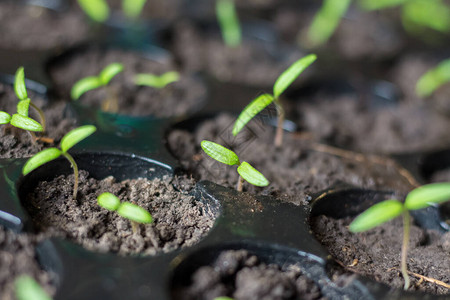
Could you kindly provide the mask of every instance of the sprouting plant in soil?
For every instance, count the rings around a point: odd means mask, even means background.
[[[153,220],[151,215],[148,211],[141,207],[137,205],[130,202],[121,202],[119,198],[113,194],[108,192],[100,194],[97,198],[97,204],[106,209],[111,211],[115,211],[122,217],[130,220],[132,227],[133,233],[137,233],[138,223],[143,224],[147,224],[152,223]]]
[[[235,137],[240,132],[249,121],[270,104],[274,102],[277,112],[278,120],[276,133],[274,143],[276,147],[281,147],[283,139],[283,125],[285,117],[285,114],[280,97],[284,91],[288,88],[303,71],[317,59],[316,54],[310,54],[293,63],[290,67],[281,74],[276,81],[273,87],[273,94],[266,93],[259,96],[244,108],[238,117],[234,125],[232,133]]]
[[[205,153],[215,160],[220,162],[231,166],[236,165],[238,166],[237,171],[239,175],[237,186],[237,190],[241,192],[243,189],[243,182],[244,180],[248,182],[253,185],[261,187],[267,186],[270,182],[261,173],[245,161],[241,162],[236,154],[232,151],[223,146],[213,142],[204,140],[201,142],[201,146]]]
[[[118,110],[118,99],[116,91],[108,84],[116,75],[123,71],[124,67],[122,63],[112,63],[107,66],[100,72],[98,76],[89,76],[81,79],[74,84],[71,90],[71,98],[74,100],[78,100],[86,92],[102,87],[106,88],[107,96],[102,102],[102,110],[104,111],[116,113]]]
[[[238,46],[241,44],[242,36],[241,29],[234,2],[234,0],[216,0],[216,13],[217,19],[221,29],[222,37],[224,41],[227,46],[233,48]]]
[[[21,275],[16,278],[14,283],[15,295],[18,300],[51,300],[51,298],[37,282],[33,278],[28,275]]]
[[[443,85],[450,82],[450,58],[441,62],[435,67],[425,73],[425,74],[421,76],[416,85],[416,92],[419,96],[423,97],[427,97],[431,96],[434,92],[436,90]]]
[[[109,19],[110,13],[110,9],[107,2],[104,0],[78,0],[79,5],[89,18],[96,22],[102,23]],[[122,10],[125,16],[129,19],[133,20],[137,19],[141,12],[147,0],[122,0]]]
[[[380,202],[372,206],[358,216],[349,226],[349,230],[354,233],[366,231],[384,223],[401,215],[403,218],[403,240],[401,254],[401,272],[405,281],[404,286],[405,291],[409,288],[410,282],[407,269],[407,255],[410,231],[410,211],[424,208],[430,205],[442,203],[450,199],[450,183],[435,183],[422,186],[415,189],[408,193],[403,203],[395,199],[391,199]]]
[[[175,71],[169,71],[159,76],[154,74],[144,73],[139,74],[135,75],[134,80],[135,84],[141,86],[147,86],[152,87],[157,89],[161,89],[165,87],[169,84],[178,81],[180,77],[179,73]]]
[[[39,152],[29,159],[25,164],[22,170],[22,174],[26,175],[37,168],[47,163],[56,159],[61,156],[65,157],[70,163],[72,168],[74,172],[74,182],[73,199],[76,200],[78,187],[78,167],[74,159],[67,151],[75,145],[83,140],[92,134],[96,131],[96,127],[92,125],[85,125],[74,129],[67,133],[62,139],[60,143],[60,149],[54,147],[45,149]]]

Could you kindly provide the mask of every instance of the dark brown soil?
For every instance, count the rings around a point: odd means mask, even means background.
[[[319,241],[324,245],[339,264],[343,265],[347,271],[353,272],[367,276],[396,288],[403,288],[404,281],[399,271],[401,246],[403,230],[401,217],[366,232],[353,234],[348,231],[348,226],[353,219],[349,218],[336,220],[325,216],[320,216],[312,220],[311,225],[314,232]],[[422,229],[412,225],[408,255],[408,270],[412,272],[448,283],[450,282],[450,232],[440,236],[436,231]],[[449,289],[425,281],[420,283],[417,277],[410,276],[411,280],[410,290],[414,290],[437,294],[449,294]]]
[[[178,290],[174,292],[174,299],[191,300],[210,300],[220,296],[227,296],[237,300],[255,300],[308,299],[325,299],[321,294],[320,289],[307,277],[303,274],[300,266],[296,265],[288,265],[281,267],[274,264],[267,264],[260,262],[258,258],[245,250],[230,250],[222,252],[216,260],[209,266],[200,267],[192,276],[192,284],[188,287]]]
[[[450,182],[450,168],[445,168],[447,169],[444,169],[437,171],[433,174],[432,175],[430,179],[430,182]]]
[[[2,28],[2,33],[0,36],[0,44],[3,49],[26,50],[40,50],[70,46],[86,38],[88,31],[88,24],[83,15],[76,11],[57,12],[37,6],[16,4],[20,1],[4,1],[0,3],[0,28]]]
[[[119,113],[128,115],[139,116],[151,115],[161,117],[180,116],[197,110],[206,96],[206,89],[202,82],[192,74],[182,72],[180,80],[171,84],[160,90],[149,87],[137,87],[132,80],[137,73],[151,73],[159,75],[169,71],[177,71],[176,67],[169,57],[159,57],[155,60],[148,58],[145,53],[129,52],[113,49],[103,49],[93,47],[78,51],[65,59],[58,60],[50,66],[50,76],[55,83],[59,93],[69,98],[70,88],[80,79],[88,76],[97,75],[104,67],[113,62],[118,62],[124,64],[124,71],[111,80],[109,89],[116,94],[119,102]],[[98,108],[107,97],[107,91],[104,87],[87,93],[78,100],[87,105]]]
[[[140,20],[152,21],[153,20],[172,20],[179,16],[181,7],[180,0],[154,0],[152,1],[147,1],[145,4],[139,17]],[[118,0],[111,0],[107,2],[116,13],[122,13],[122,1]]]
[[[200,240],[213,225],[214,217],[205,213],[207,205],[187,194],[193,189],[194,181],[183,177],[167,178],[150,180],[142,178],[117,182],[112,176],[99,181],[88,177],[87,172],[81,171],[78,202],[72,199],[73,183],[73,176],[60,176],[49,182],[40,182],[35,190],[28,195],[25,205],[32,216],[33,221],[37,229],[51,235],[59,235],[70,239],[92,251],[117,253],[121,255],[137,254],[148,255],[153,255],[160,252],[168,252],[181,247],[191,246]],[[131,225],[129,221],[99,206],[95,197],[104,192],[110,192],[116,195],[123,201],[130,201],[149,211],[153,218],[153,223],[146,225],[140,225],[137,232],[133,233]]]
[[[28,275],[33,277],[49,294],[53,294],[55,290],[51,283],[55,275],[43,271],[37,262],[35,253],[36,239],[35,237],[24,233],[22,234],[16,234],[9,230],[7,230],[0,226],[0,299],[5,300],[11,300],[16,299],[14,295],[14,282],[17,277],[21,275]]]
[[[273,144],[274,129],[255,121],[235,138],[231,134],[235,118],[226,114],[221,114],[216,117],[208,119],[198,125],[196,129],[191,132],[185,129],[174,129],[168,135],[168,145],[170,150],[180,161],[183,167],[191,171],[197,178],[209,180],[228,187],[235,187],[238,179],[236,167],[224,165],[213,160],[202,151],[200,146],[201,140],[209,140],[218,143],[235,150],[242,161],[247,161],[266,176],[271,183],[267,188],[257,188],[246,183],[243,189],[254,193],[280,195],[294,197],[293,201],[298,204],[309,199],[308,195],[321,191],[338,182],[343,182],[361,187],[399,190],[408,191],[410,187],[391,164],[384,160],[386,165],[376,163],[370,159],[366,161],[358,161],[358,157],[351,153],[349,158],[338,157],[330,154],[315,151],[315,145],[307,141],[307,136],[296,134],[286,134],[283,149],[276,150]]]
[[[32,143],[31,137],[26,131],[19,129],[14,129],[6,125],[0,125],[0,158],[10,158],[29,157],[47,147],[58,145],[62,137],[69,131],[75,127],[76,120],[68,117],[65,113],[66,104],[61,102],[49,103],[41,97],[29,91],[29,96],[36,105],[43,109],[46,119],[46,133],[44,136],[54,140],[54,144],[49,144],[39,141],[35,144]],[[6,112],[11,115],[16,113],[18,100],[11,85],[3,84],[0,83],[0,104],[1,110]],[[30,106],[30,116],[34,119],[40,122],[39,116],[35,113],[34,109]],[[39,133],[36,133],[37,136],[43,136]]]

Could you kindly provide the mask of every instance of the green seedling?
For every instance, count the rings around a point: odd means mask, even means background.
[[[151,214],[146,210],[137,205],[130,202],[120,202],[120,198],[111,193],[106,192],[101,194],[97,198],[97,203],[102,207],[111,211],[115,211],[121,216],[131,221],[132,227],[133,232],[136,233],[137,229],[137,223],[146,224],[152,223],[153,220]]]
[[[402,275],[405,281],[404,286],[405,291],[409,288],[410,282],[407,269],[407,255],[410,231],[410,211],[424,208],[430,205],[442,203],[450,199],[450,183],[435,183],[422,186],[409,192],[403,203],[395,199],[391,199],[380,202],[372,206],[361,214],[350,224],[349,228],[351,232],[362,232],[373,228],[397,217],[402,215],[403,219],[403,239],[401,255],[401,269]]]
[[[110,9],[107,2],[104,0],[78,0],[79,5],[89,18],[96,22],[101,23],[105,22],[109,18],[110,14]],[[147,0],[122,0],[122,9],[125,16],[130,19],[133,20],[137,19],[141,12]]]
[[[275,137],[274,143],[276,147],[280,147],[283,140],[283,126],[285,115],[285,113],[281,103],[280,96],[308,66],[312,64],[317,58],[315,54],[310,54],[300,59],[294,63],[278,77],[273,87],[273,95],[267,93],[259,96],[248,105],[243,110],[238,117],[234,125],[232,133],[235,137],[239,133],[250,120],[270,104],[274,101],[277,111],[278,118],[277,131]]]
[[[125,16],[132,20],[134,20],[138,18],[141,13],[144,6],[147,0],[123,0],[122,3],[122,10]]]
[[[233,48],[238,46],[241,44],[242,36],[241,29],[239,21],[235,7],[234,0],[216,0],[216,14],[222,33],[222,37],[224,41],[227,46]]]
[[[306,41],[309,47],[316,47],[322,45],[327,42],[336,29],[345,13],[347,12],[349,5],[350,7],[351,0],[325,0],[317,14],[315,15],[313,20],[306,33]]]
[[[147,86],[152,87],[157,89],[161,89],[168,85],[169,84],[178,81],[180,77],[179,73],[175,71],[170,71],[158,76],[159,75],[149,74],[138,74],[134,77],[134,81],[136,85]]]
[[[237,171],[239,175],[239,178],[237,186],[237,191],[242,192],[243,188],[243,179],[253,185],[261,187],[267,186],[269,182],[262,174],[245,161],[241,163],[237,155],[232,151],[216,143],[204,140],[201,142],[201,146],[205,153],[215,160],[228,165],[238,165]]]
[[[113,88],[108,85],[111,80],[118,74],[123,71],[124,67],[123,64],[117,63],[112,63],[107,66],[100,72],[98,76],[91,76],[83,78],[76,82],[73,86],[71,90],[71,98],[74,100],[78,100],[83,94],[87,92],[101,87],[105,87],[107,92],[107,98],[103,101],[102,106],[102,110],[104,111],[116,113],[118,110],[118,101],[116,93]]]
[[[44,165],[44,164],[54,160],[61,156],[63,156],[69,161],[74,172],[74,182],[73,199],[76,200],[78,187],[78,168],[76,163],[72,156],[68,152],[66,152],[76,144],[80,142],[92,134],[96,131],[96,127],[92,125],[85,125],[72,130],[65,135],[62,139],[60,143],[60,149],[56,148],[48,148],[39,152],[29,159],[25,164],[22,170],[22,174],[26,175],[40,166]]]
[[[450,83],[450,59],[446,59],[440,63],[434,68],[430,70],[423,75],[421,77],[418,81],[416,85],[416,92],[419,96],[424,97],[428,97],[436,90],[441,86],[447,83]]]
[[[18,300],[50,300],[52,299],[44,290],[33,278],[28,275],[21,275],[16,278],[14,283],[15,295]]]

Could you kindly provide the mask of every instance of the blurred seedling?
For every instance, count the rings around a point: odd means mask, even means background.
[[[33,278],[28,275],[21,275],[16,278],[14,283],[15,295],[18,300],[50,300],[52,299],[39,284]]]
[[[100,194],[97,198],[97,204],[106,209],[111,211],[115,211],[122,217],[130,220],[132,227],[133,233],[137,233],[138,224],[147,224],[152,223],[153,220],[151,215],[148,211],[137,205],[130,202],[121,202],[119,198],[113,194],[108,192]]]
[[[285,112],[281,102],[280,96],[308,66],[312,64],[317,58],[315,54],[310,54],[293,63],[290,67],[281,74],[276,81],[273,87],[273,94],[266,93],[259,96],[246,106],[237,119],[234,125],[232,133],[234,137],[240,132],[249,121],[270,104],[273,102],[276,108],[278,117],[277,129],[275,137],[274,143],[277,148],[282,145],[283,137],[283,126],[285,118]]]
[[[176,82],[180,79],[180,75],[178,72],[174,71],[169,71],[159,76],[154,74],[144,73],[139,74],[135,75],[134,80],[135,84],[139,86],[146,86],[151,87],[157,89],[162,89],[168,85],[174,82]]]
[[[106,89],[107,96],[102,102],[101,106],[102,110],[108,112],[117,113],[119,108],[118,105],[118,98],[117,93],[114,88],[109,85],[109,82],[118,74],[123,71],[124,67],[122,63],[112,63],[107,66],[100,72],[98,76],[89,76],[81,79],[74,84],[71,90],[71,96],[72,100],[77,100],[85,93],[92,90],[103,87]]]
[[[89,18],[94,21],[99,23],[103,23],[107,21],[110,16],[110,9],[106,0],[78,0],[79,5]],[[145,4],[147,0],[122,0],[122,9],[123,13],[128,19],[132,20],[136,20],[140,15]]]
[[[237,171],[239,175],[237,186],[237,191],[242,192],[243,188],[243,182],[244,180],[248,182],[253,185],[261,187],[267,186],[270,182],[259,171],[254,168],[248,163],[244,161],[240,163],[238,156],[232,151],[216,143],[209,141],[204,140],[201,142],[201,146],[205,153],[215,160],[228,165],[237,165]]]
[[[22,174],[26,175],[37,168],[47,163],[56,159],[61,156],[65,157],[69,161],[74,172],[74,182],[73,199],[76,200],[78,187],[79,176],[78,171],[78,167],[74,159],[67,151],[75,145],[83,140],[92,134],[96,131],[96,127],[92,125],[86,125],[74,129],[67,133],[62,139],[60,143],[60,149],[54,147],[45,149],[39,152],[29,159],[25,164],[22,170]]]
[[[432,95],[438,88],[447,83],[450,83],[450,59],[446,59],[440,63],[434,68],[428,71],[423,75],[421,77],[418,81],[416,85],[416,93],[421,97],[428,97]]]
[[[366,231],[391,220],[401,215],[403,219],[403,238],[401,254],[401,272],[405,281],[404,286],[404,290],[408,289],[410,285],[410,281],[407,268],[407,254],[410,235],[410,211],[425,208],[430,205],[442,203],[450,199],[450,183],[434,183],[419,187],[408,193],[403,203],[395,199],[391,199],[380,202],[372,206],[358,216],[349,226],[349,230],[354,233]]]
[[[241,29],[234,2],[234,0],[216,0],[216,15],[221,31],[223,40],[228,47],[233,48],[237,47],[241,44],[242,36]]]

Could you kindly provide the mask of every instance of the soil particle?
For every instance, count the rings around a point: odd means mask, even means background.
[[[21,275],[27,275],[31,276],[50,294],[54,294],[55,288],[50,284],[55,275],[46,272],[42,270],[37,261],[35,254],[36,239],[35,237],[24,233],[20,234],[16,234],[9,230],[7,230],[0,226],[0,299],[5,300],[11,300],[16,299],[14,295],[14,282],[17,277]]]
[[[155,179],[151,180],[140,178],[118,182],[112,177],[108,177],[102,180],[97,180],[88,177],[88,173],[83,170],[80,174],[80,184],[78,194],[78,201],[74,201],[71,196],[73,189],[73,175],[68,176],[60,176],[49,182],[40,182],[34,191],[27,196],[25,205],[29,211],[38,230],[45,232],[49,235],[58,235],[72,240],[89,250],[101,252],[113,252],[122,255],[136,254],[153,255],[159,252],[168,252],[178,248],[191,246],[200,240],[213,225],[214,217],[206,214],[208,210],[207,205],[187,193],[194,188],[194,180],[183,177]],[[117,196],[123,201],[129,201],[136,204],[149,211],[153,218],[153,223],[146,225],[139,225],[137,232],[133,233],[131,225],[129,221],[99,206],[96,197],[104,192],[111,192]]]
[[[289,265],[281,267],[274,264],[267,264],[260,262],[258,258],[245,250],[229,250],[221,253],[211,266],[204,266],[199,268],[191,277],[192,282],[190,286],[179,290],[174,291],[175,299],[187,300],[191,299],[204,300],[210,300],[220,296],[228,296],[238,300],[251,300],[306,299],[325,299],[321,294],[320,289],[307,277],[302,272],[301,268],[297,265]]]
[[[90,47],[77,51],[70,55],[57,60],[50,65],[50,75],[57,87],[57,91],[64,97],[68,98],[72,87],[81,78],[98,75],[100,71],[110,63],[117,62],[124,64],[124,71],[113,78],[107,88],[101,88],[87,92],[78,100],[84,104],[93,107],[100,108],[105,99],[112,98],[111,95],[116,95],[119,107],[118,113],[135,116],[144,116],[151,115],[159,117],[180,116],[197,110],[206,96],[206,88],[195,75],[181,72],[179,80],[159,90],[151,87],[137,86],[134,82],[134,76],[140,73],[149,73],[160,75],[166,72],[178,70],[170,57],[150,57],[143,53],[122,51],[117,49],[106,49],[98,47]]]
[[[317,238],[328,250],[335,260],[346,266],[345,270],[367,276],[396,288],[403,288],[404,281],[399,271],[400,263],[401,244],[403,233],[402,218],[397,218],[387,223],[366,232],[353,234],[348,231],[348,226],[353,219],[347,218],[337,220],[324,216],[320,216],[312,219],[311,226]],[[450,254],[448,250],[449,234],[440,235],[435,231],[423,229],[413,225],[411,230],[408,254],[408,271],[449,283],[450,279]],[[425,281],[420,283],[416,277],[411,276],[411,286],[409,290],[438,294],[449,294],[449,289]],[[340,273],[340,267],[331,271]]]

